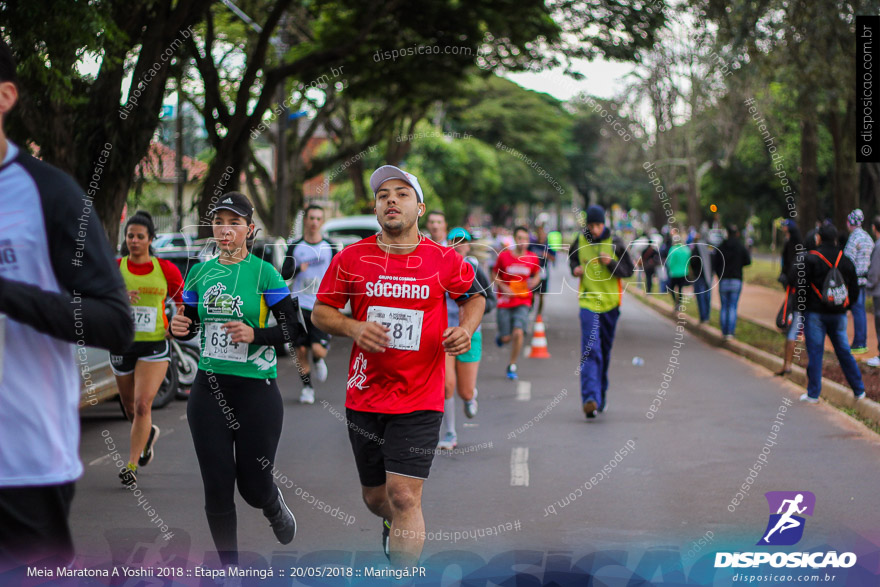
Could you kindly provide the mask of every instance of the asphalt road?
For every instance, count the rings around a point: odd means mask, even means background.
[[[484,357],[479,378],[479,415],[468,422],[457,405],[458,450],[437,456],[422,499],[429,534],[422,560],[435,570],[433,580],[448,583],[469,572],[475,585],[501,580],[518,572],[548,585],[558,574],[561,585],[591,570],[608,585],[638,577],[655,582],[693,580],[728,585],[733,570],[697,572],[695,565],[709,550],[754,551],[768,520],[767,490],[811,491],[818,501],[798,549],[853,550],[878,574],[880,527],[880,437],[834,408],[799,404],[801,390],[732,354],[675,331],[675,322],[625,297],[612,358],[608,411],[595,420],[586,420],[581,412],[577,371],[580,335],[576,297],[570,288],[548,298],[545,316],[551,360],[520,360],[520,382],[504,379],[507,350],[494,347],[494,313],[484,326]],[[86,472],[78,484],[71,520],[81,566],[204,563],[214,556],[204,512],[201,482],[182,401],[153,414],[162,431],[154,462],[140,472],[141,500],[120,484],[105,439],[126,446],[128,426],[113,403],[83,411],[81,454]],[[239,548],[278,566],[319,564],[372,565],[385,561],[379,552],[381,522],[364,507],[345,426],[333,412],[343,413],[350,340],[336,339],[330,352],[328,382],[318,385],[315,405],[298,405],[300,383],[290,358],[278,370],[285,406],[284,429],[275,467],[288,480],[284,492],[299,524],[297,537],[287,548],[277,544],[263,516],[238,499]],[[763,464],[744,493],[740,490],[763,451]],[[299,489],[329,505],[330,514],[315,508]],[[658,395],[667,367],[673,367],[664,395]],[[157,528],[156,517],[170,528],[167,541]],[[644,358],[644,366],[632,365],[635,356]],[[144,500],[156,511],[151,515],[143,509]],[[562,288],[559,270],[553,280]]]

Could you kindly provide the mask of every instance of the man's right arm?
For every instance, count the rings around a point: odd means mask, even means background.
[[[346,316],[336,308],[320,301],[316,301],[311,318],[313,324],[321,330],[331,335],[354,338],[355,328],[360,323],[356,320]]]
[[[337,308],[317,300],[311,315],[312,323],[321,330],[332,335],[349,337],[353,339],[359,347],[368,352],[383,352],[391,341],[387,334],[389,329],[382,325],[374,322],[362,322],[344,315]]]

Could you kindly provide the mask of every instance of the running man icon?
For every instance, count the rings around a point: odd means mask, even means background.
[[[780,534],[786,530],[796,527],[801,526],[802,522],[792,518],[793,513],[801,514],[807,509],[805,505],[802,509],[797,507],[803,500],[803,494],[798,494],[793,500],[784,500],[776,514],[782,514],[774,528],[763,538],[764,542],[769,543],[769,539],[772,534],[778,530]],[[786,504],[789,504],[788,509],[784,514],[782,511]]]
[[[776,492],[767,492],[766,496],[771,513],[764,536],[757,544],[762,545],[793,545],[801,539],[804,530],[805,520],[801,515],[812,515],[815,504],[815,496],[810,492],[803,491],[791,492]]]

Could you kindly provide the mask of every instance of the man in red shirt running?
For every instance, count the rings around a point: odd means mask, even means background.
[[[351,245],[336,255],[322,282],[312,316],[313,324],[326,333],[354,338],[347,385],[346,410],[350,441],[353,449],[365,503],[370,511],[383,518],[383,549],[395,567],[416,565],[425,540],[425,525],[421,507],[422,485],[428,476],[438,440],[444,404],[445,353],[455,356],[469,351],[471,338],[481,320],[486,300],[473,288],[474,270],[457,252],[421,236],[416,222],[425,211],[422,191],[416,177],[388,164],[377,169],[369,179],[381,232]],[[460,306],[460,326],[448,328],[445,296],[447,292]],[[351,302],[352,319],[338,311]]]
[[[498,288],[498,301],[497,312],[498,332],[496,343],[499,347],[512,340],[510,359],[506,373],[509,379],[516,380],[518,376],[516,363],[523,345],[524,335],[533,298],[533,292],[540,283],[540,261],[536,254],[529,251],[530,237],[528,229],[522,225],[514,228],[514,237],[516,244],[513,250],[505,249],[499,254],[492,272],[492,277]]]

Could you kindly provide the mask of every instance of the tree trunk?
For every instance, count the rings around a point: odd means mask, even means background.
[[[244,148],[230,149],[217,149],[215,158],[209,169],[198,205],[199,217],[198,238],[207,238],[211,236],[212,232],[208,214],[209,209],[220,200],[221,196],[227,192],[239,190],[240,182],[240,174],[244,170],[247,159],[247,144],[237,145]],[[269,189],[268,185],[263,187]]]
[[[857,179],[858,165],[855,160],[855,137],[852,131],[855,127],[855,110],[851,100],[843,113],[833,110],[829,114],[829,128],[832,135],[834,150],[833,192],[834,208],[834,221],[839,230],[845,227],[847,214],[859,206],[857,186]]]
[[[688,153],[687,164],[687,190],[688,202],[687,217],[688,225],[699,228],[701,221],[700,207],[699,200],[698,181],[696,167],[696,162],[692,156]]]
[[[654,188],[656,187],[649,184],[651,191],[650,195],[652,204],[651,207],[654,227],[659,231],[666,225],[667,220],[659,194]],[[662,149],[661,133],[657,131],[654,149],[654,163],[659,162],[664,156]],[[660,186],[666,187],[663,181],[663,176],[656,166],[653,169],[661,180]],[[656,119],[658,123],[660,119]]]
[[[872,202],[873,208],[871,211],[873,216],[875,214],[880,214],[880,163],[863,163],[862,167],[864,179],[862,189],[859,193],[863,196],[861,200],[863,203]]]
[[[352,183],[355,199],[355,204],[360,213],[364,214],[368,214],[372,213],[375,205],[372,195],[368,191],[363,181],[364,171],[363,160],[359,158],[346,169]]]
[[[817,155],[818,149],[818,132],[815,109],[810,105],[801,109],[801,178],[799,195],[797,199],[798,211],[798,223],[801,230],[804,234],[814,228],[815,223],[819,218],[817,191],[818,167]]]
[[[21,144],[32,141],[39,146],[41,158],[72,175],[87,194],[94,198],[94,208],[106,231],[109,241],[115,245],[118,240],[120,217],[134,179],[135,168],[148,151],[151,139],[159,121],[158,115],[165,92],[165,86],[172,69],[172,63],[166,52],[170,49],[179,56],[179,45],[189,29],[201,19],[210,2],[206,0],[184,0],[174,3],[168,1],[120,7],[111,18],[129,40],[129,45],[110,46],[104,54],[96,79],[80,93],[81,102],[60,102],[34,90],[22,93],[17,115],[23,123],[26,134]],[[133,82],[128,95],[122,96],[125,57],[130,48],[140,45],[132,74]],[[126,107],[119,107],[124,98]]]

